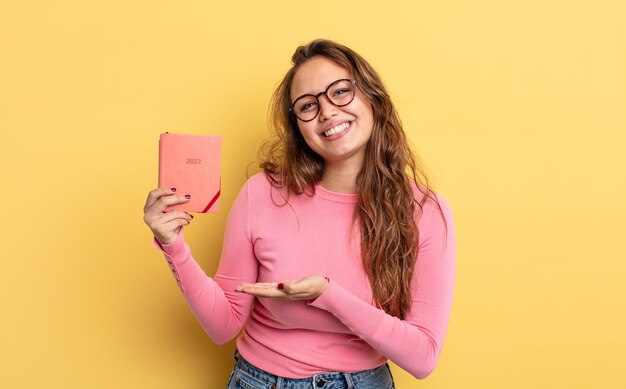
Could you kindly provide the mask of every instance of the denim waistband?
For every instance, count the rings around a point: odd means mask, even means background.
[[[250,363],[242,357],[235,348],[234,356],[236,363],[236,368],[240,369],[261,382],[266,383],[269,387],[278,389],[281,388],[313,388],[317,387],[322,388],[330,386],[337,387],[330,383],[344,383],[339,387],[352,388],[358,383],[376,374],[381,374],[388,375],[393,386],[393,379],[387,363],[375,368],[352,373],[340,372],[327,372],[319,373],[307,378],[288,378],[275,375],[258,368]]]

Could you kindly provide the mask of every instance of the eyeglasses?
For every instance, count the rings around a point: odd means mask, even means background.
[[[342,107],[351,103],[355,96],[355,87],[356,81],[349,79],[339,79],[330,84],[324,92],[321,92],[316,95],[308,94],[303,95],[297,98],[289,109],[296,117],[302,121],[307,122],[316,118],[319,112],[319,97],[324,94],[328,101],[332,104],[338,107]]]

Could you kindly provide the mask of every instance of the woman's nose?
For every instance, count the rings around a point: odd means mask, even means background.
[[[338,112],[338,107],[331,103],[325,95],[319,96],[319,110],[320,120],[325,120],[336,115]]]

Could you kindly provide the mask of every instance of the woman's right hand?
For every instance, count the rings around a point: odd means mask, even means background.
[[[174,242],[182,226],[189,224],[193,216],[186,212],[174,210],[163,212],[168,206],[189,201],[184,195],[175,195],[171,188],[158,188],[149,192],[144,208],[144,222],[148,225],[156,239],[162,244],[169,244]]]

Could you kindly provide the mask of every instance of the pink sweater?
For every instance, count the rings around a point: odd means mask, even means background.
[[[352,372],[373,368],[385,363],[388,358],[417,378],[424,378],[433,371],[440,355],[451,310],[455,277],[455,231],[451,210],[444,198],[437,194],[447,222],[448,232],[446,236],[443,219],[435,203],[429,199],[418,222],[420,237],[418,257],[411,288],[412,294],[412,309],[403,321],[372,305],[372,292],[361,263],[359,225],[352,227],[353,214],[360,195],[335,193],[316,185],[313,197],[305,195],[290,197],[289,205],[277,206],[284,202],[279,192],[271,187],[264,173],[259,173],[248,180],[238,195],[228,217],[219,269],[213,279],[208,277],[194,259],[181,231],[173,243],[161,246],[155,238],[153,244],[164,253],[180,289],[199,322],[215,343],[222,344],[232,339],[244,328],[237,340],[237,347],[242,356],[254,365],[273,374],[293,378],[305,378],[324,371]],[[259,298],[234,291],[242,283],[271,282],[301,278],[313,274],[328,276],[331,281],[324,293],[313,301],[285,301],[277,299]]]

